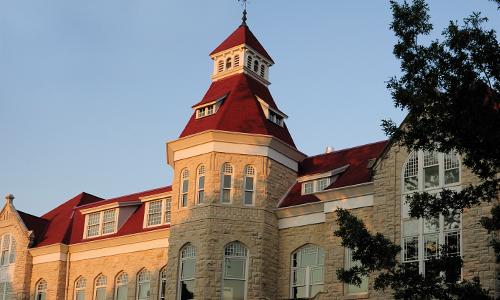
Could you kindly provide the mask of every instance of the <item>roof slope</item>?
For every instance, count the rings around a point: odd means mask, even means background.
[[[195,111],[180,136],[180,138],[210,130],[216,130],[255,134],[269,135],[277,138],[294,147],[295,144],[286,126],[282,127],[273,123],[267,119],[256,97],[257,96],[264,101],[271,107],[278,110],[269,90],[266,86],[246,74],[238,74],[213,82],[201,102],[197,103],[195,106],[201,105],[212,102],[227,95],[223,103],[217,112],[213,115],[197,119]]]
[[[215,49],[209,54],[212,55],[219,52],[224,51],[239,45],[244,44],[249,46],[262,55],[267,59],[274,63],[273,59],[271,57],[267,52],[260,42],[259,42],[255,36],[250,30],[246,24],[242,24],[225,40]]]
[[[33,231],[35,237],[34,244],[38,243],[40,238],[44,236],[43,235],[46,229],[49,222],[45,219],[38,217],[32,215],[21,211],[17,211],[20,217],[25,225],[28,229],[28,230]]]
[[[325,173],[349,165],[349,166],[327,189],[331,189],[355,185],[372,181],[372,175],[370,171],[369,164],[370,160],[378,158],[384,149],[388,141],[384,140],[379,142],[369,144],[347,149],[340,150],[325,154],[314,156],[307,158],[299,165],[299,177],[309,175]],[[280,204],[279,207],[287,207],[321,201],[313,194],[305,195],[301,195],[302,189],[302,184],[297,182]]]

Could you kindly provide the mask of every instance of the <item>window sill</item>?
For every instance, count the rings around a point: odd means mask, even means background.
[[[369,293],[360,293],[358,294],[346,295],[342,298],[346,300],[361,299],[368,299],[369,297]]]

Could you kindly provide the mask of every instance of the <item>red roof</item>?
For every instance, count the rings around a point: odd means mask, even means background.
[[[372,181],[372,175],[370,171],[369,164],[370,160],[378,158],[384,149],[388,141],[382,141],[374,143],[360,146],[352,148],[335,151],[331,153],[314,156],[305,159],[299,166],[299,177],[304,176],[325,173],[349,165],[349,167],[343,172],[338,177],[327,189],[331,189],[355,185]],[[292,188],[288,194],[280,204],[280,207],[287,207],[321,201],[314,194],[302,195],[301,183],[297,182]]]
[[[248,75],[241,73],[213,82],[201,102],[197,103],[195,106],[201,105],[212,102],[227,95],[219,109],[214,115],[198,119],[197,120],[195,111],[180,136],[184,137],[210,130],[216,130],[254,134],[259,134],[273,136],[294,147],[294,142],[286,126],[282,127],[273,123],[267,119],[256,95],[271,107],[278,110],[269,90],[266,86],[262,84]]]
[[[244,44],[249,46],[262,55],[267,59],[274,63],[272,59],[265,49],[250,30],[247,25],[242,24],[225,40],[214,50],[209,54],[212,55],[219,52],[224,51],[239,45]]]
[[[19,211],[19,213],[28,229],[35,231],[35,246],[40,247],[59,243],[68,244],[75,244],[83,241],[84,219],[81,210],[99,206],[111,203],[124,202],[139,201],[139,198],[171,191],[171,186],[170,186],[155,189],[106,200],[86,193],[82,193],[66,202],[39,218]],[[107,238],[152,230],[143,228],[144,209],[144,203],[141,203],[125,223],[121,227],[116,234],[98,238],[92,240]],[[161,227],[155,227],[154,229],[163,228]]]

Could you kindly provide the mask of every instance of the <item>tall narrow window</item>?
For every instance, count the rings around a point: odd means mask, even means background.
[[[77,300],[85,300],[85,299],[86,279],[84,277],[80,277],[75,283],[75,290],[74,299]]]
[[[10,256],[9,260],[10,264],[11,264],[15,263],[17,251],[17,245],[15,240],[12,236],[11,238],[10,247]]]
[[[198,176],[197,181],[197,200],[198,204],[204,203],[205,199],[205,177],[206,169],[204,165],[200,165],[197,172]]]
[[[162,200],[156,200],[148,203],[148,205],[147,226],[151,226],[160,225],[162,222]]]
[[[458,157],[455,153],[450,153],[452,154],[445,154],[444,159],[444,173],[445,183],[446,185],[456,183],[459,181],[459,167],[460,163]]]
[[[181,173],[181,187],[180,206],[182,207],[186,207],[188,206],[188,202],[189,182],[189,171],[186,169],[184,169]]]
[[[165,200],[165,223],[168,224],[171,222],[171,209],[172,197],[167,197]]]
[[[226,70],[230,69],[232,66],[232,60],[230,57],[226,59]]]
[[[425,151],[424,154],[424,186],[426,189],[429,188],[433,188],[438,186],[439,184],[439,169],[438,154],[435,152],[431,152]]]
[[[247,297],[245,291],[246,289],[248,254],[247,248],[239,242],[234,242],[227,245],[224,250],[223,289],[223,300],[243,300]]]
[[[234,67],[238,67],[240,63],[240,57],[239,55],[235,55],[234,60]]]
[[[250,68],[252,67],[253,57],[250,55],[248,55],[247,60],[247,67]]]
[[[196,256],[196,252],[194,246],[191,244],[187,244],[181,251],[180,262],[180,266],[179,285],[178,289],[179,293],[179,300],[185,300],[194,299],[195,268]]]
[[[95,286],[94,299],[97,300],[105,300],[106,298],[106,291],[107,281],[107,277],[101,274],[101,275],[98,276],[95,281]]]
[[[124,272],[123,272],[118,275],[116,279],[115,290],[115,300],[127,300],[128,294],[128,274]]]
[[[324,284],[324,267],[325,255],[323,250],[316,245],[308,244],[297,250],[292,256],[291,283],[291,295],[293,299],[304,298],[311,298],[323,290]]]
[[[246,166],[245,168],[244,191],[245,189],[244,200],[244,204],[247,205],[254,205],[255,197],[255,189],[256,175],[255,168],[252,166]]]
[[[405,191],[413,191],[417,189],[418,189],[418,153],[416,152],[412,152],[409,157],[406,166],[404,173],[404,187]]]
[[[116,215],[116,211],[115,209],[112,209],[104,211],[103,216],[103,224],[102,233],[103,235],[108,234],[114,233],[116,229],[116,218],[115,220]]]
[[[9,265],[10,261],[11,247],[11,235],[7,234],[3,236],[2,239],[1,244],[2,242],[1,249],[2,253],[1,254],[1,264],[2,266],[6,266]]]
[[[87,217],[87,237],[94,237],[99,235],[100,233],[100,229],[99,231],[100,225],[100,212],[96,212],[94,213],[90,213]]]
[[[44,279],[40,279],[36,286],[36,292],[35,299],[38,300],[44,300],[46,299],[47,287],[47,283]]]
[[[259,70],[259,64],[258,60],[255,60],[254,62],[253,69],[255,73],[256,71],[256,74]]]
[[[260,76],[263,77],[265,76],[265,66],[263,63],[260,68]]]
[[[218,62],[218,71],[219,73],[224,71],[224,62],[225,61],[221,60],[219,61]]]
[[[142,271],[138,273],[137,278],[137,295],[136,299],[139,300],[146,300],[150,299],[151,276],[151,274],[148,270],[144,269]]]
[[[231,203],[232,197],[232,182],[233,168],[229,163],[225,163],[222,167],[222,179],[221,200],[222,203]]]
[[[354,285],[350,285],[346,284],[345,290],[345,294],[350,295],[363,294],[368,292],[368,277],[363,275],[362,280],[362,281],[360,286]],[[345,251],[345,269],[348,270],[356,266],[360,266],[360,262],[352,259],[352,249],[346,248]]]
[[[167,276],[166,267],[164,267],[160,270],[159,277],[159,300],[166,300],[167,281]]]

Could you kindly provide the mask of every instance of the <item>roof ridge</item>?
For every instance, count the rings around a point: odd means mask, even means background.
[[[329,155],[338,154],[339,152],[343,152],[360,148],[377,144],[383,143],[389,141],[387,140],[379,140],[381,141],[374,142],[356,146],[351,147],[338,150],[328,153],[324,153],[311,156],[308,156],[306,159]]]
[[[155,191],[163,189],[171,188],[172,186],[173,185],[169,185],[161,187],[146,190],[129,194],[124,195],[116,197],[105,199],[103,200],[106,201],[116,200],[118,199],[132,196],[141,194]]]

